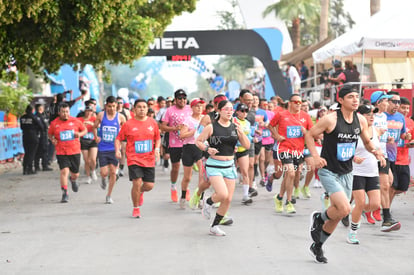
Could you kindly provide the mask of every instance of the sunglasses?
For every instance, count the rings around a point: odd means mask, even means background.
[[[248,109],[242,109],[238,111],[246,113],[248,112]]]
[[[187,99],[187,97],[183,96],[181,97],[177,97],[176,99],[180,100]]]
[[[116,102],[119,104],[123,104],[123,102]]]
[[[289,101],[297,105],[301,105],[302,103],[302,101],[298,100],[294,101]]]
[[[220,110],[227,111],[233,111],[233,108],[231,107],[224,107]]]
[[[392,103],[397,105],[398,103],[400,106],[401,102],[400,100],[390,100]]]

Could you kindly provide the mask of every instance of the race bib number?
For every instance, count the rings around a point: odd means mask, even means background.
[[[271,135],[271,133],[269,129],[263,129],[262,133],[262,137],[265,138],[272,136]]]
[[[396,142],[399,142],[400,138],[400,130],[398,129],[388,129],[388,136],[394,138],[395,143]]]
[[[303,132],[302,134],[301,126],[287,126],[287,138],[298,138],[303,137]]]
[[[114,142],[117,135],[117,128],[112,126],[103,126],[102,129],[102,140],[105,142]]]
[[[303,152],[304,157],[305,156],[307,156],[311,155],[309,149],[305,148]]]
[[[94,137],[93,133],[89,132],[83,136],[83,139],[92,140],[94,139]]]
[[[380,136],[380,142],[385,143],[387,142],[388,134],[387,130],[383,135]]]
[[[146,140],[142,141],[135,141],[135,152],[139,154],[142,153],[147,153],[152,151],[152,140]]]
[[[337,146],[337,159],[340,161],[347,161],[351,159],[354,156],[355,152],[356,143],[354,142],[352,143],[338,143]]]
[[[250,128],[250,132],[251,136],[254,136],[256,128],[255,126],[251,126]]]
[[[74,140],[74,130],[68,130],[64,131],[61,131],[60,134],[60,140],[63,141],[69,141]]]

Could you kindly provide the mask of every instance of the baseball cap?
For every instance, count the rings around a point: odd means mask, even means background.
[[[370,99],[372,104],[374,104],[378,102],[379,100],[387,98],[386,99],[392,98],[392,95],[386,95],[388,94],[384,91],[374,91],[376,92],[372,93]]]
[[[130,109],[128,108],[130,108],[130,104],[128,103],[124,103],[124,108]]]
[[[173,101],[172,97],[168,97],[167,96],[166,101]]]
[[[341,67],[342,65],[341,61],[339,60],[334,60],[332,63],[333,66],[336,67]]]
[[[85,109],[85,111],[93,111],[93,108],[90,106],[86,106]]]
[[[217,104],[218,103],[224,100],[227,100],[227,97],[223,94],[219,94],[215,96],[213,100],[213,103]]]
[[[340,90],[338,94],[339,97],[343,98],[348,94],[354,92],[358,93],[359,92],[350,85],[344,85]]]
[[[357,112],[361,114],[367,114],[371,112],[374,108],[373,106],[369,105],[360,105],[358,108]]]
[[[206,102],[204,101],[199,98],[196,98],[192,100],[190,104],[191,108],[192,107],[198,104],[199,103],[205,104],[204,103]]]
[[[329,108],[329,110],[334,111],[339,109],[338,103],[336,103],[332,104]]]
[[[176,98],[181,97],[187,97],[187,95],[184,90],[180,89],[179,89],[174,93],[174,97]]]
[[[242,103],[241,103],[237,105],[236,111],[239,111],[248,110],[248,106],[246,104]]]

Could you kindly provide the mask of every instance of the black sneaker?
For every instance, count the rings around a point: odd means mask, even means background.
[[[320,241],[320,237],[322,229],[324,223],[321,217],[321,213],[317,211],[315,211],[311,214],[310,219],[310,229],[309,227],[311,239],[316,243],[319,243]]]
[[[395,219],[390,218],[385,220],[384,220],[381,227],[381,231],[384,232],[396,231],[400,229],[401,227],[401,226],[400,222],[393,220]]]
[[[253,188],[249,187],[248,195],[251,197],[257,196],[258,194],[257,190]]]
[[[293,196],[292,195],[291,202],[292,204],[296,204],[296,198]]]
[[[54,170],[50,167],[47,166],[43,167],[43,171],[52,171]]]
[[[323,255],[323,252],[322,247],[319,247],[314,244],[316,243],[314,243],[310,246],[310,250],[309,248],[311,254],[314,258],[316,263],[322,263],[324,264],[328,262],[327,258]]]
[[[342,224],[346,227],[349,227],[349,223],[350,225],[349,220],[349,214],[341,220]]]
[[[62,203],[67,203],[68,201],[68,196],[66,192],[62,194],[61,204]]]
[[[79,186],[77,182],[75,181],[70,180],[72,188],[73,193],[74,192],[78,192]]]

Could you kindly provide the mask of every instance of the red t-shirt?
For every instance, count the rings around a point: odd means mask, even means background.
[[[397,146],[397,153],[395,165],[409,165],[410,163],[409,152],[409,148],[405,146],[405,142],[406,143],[410,142],[402,139],[400,139],[400,141]],[[414,123],[412,119],[405,117],[406,129],[406,133],[411,133],[412,136],[414,133]]]
[[[117,137],[118,140],[122,141],[126,139],[127,143],[126,150],[127,162],[128,166],[135,165],[143,167],[155,167],[155,155],[154,150],[156,141],[160,140],[160,134],[157,122],[153,119],[149,117],[144,121],[139,121],[135,119],[131,119],[126,122],[122,127]]]
[[[85,130],[85,127],[81,121],[74,117],[69,117],[69,119],[65,121],[61,120],[59,117],[52,121],[49,128],[48,134],[53,135],[57,141],[57,145],[55,146],[57,155],[71,155],[80,154],[81,150],[80,149],[80,143],[79,139],[74,136],[76,132],[80,132]]]
[[[86,134],[81,138],[84,139],[92,140],[94,139],[93,130],[93,126],[96,119],[96,116],[92,116],[88,119],[86,119],[83,117],[76,118],[80,120],[87,129],[87,134]]]
[[[302,126],[308,131],[313,125],[311,118],[306,112],[301,111],[297,114],[292,114],[287,110],[283,110],[285,111],[275,113],[275,115],[269,124],[274,127],[278,125],[278,132],[281,136],[285,137],[285,140],[279,143],[278,151],[283,152],[287,152],[291,154],[302,154],[304,149],[305,142],[304,140],[304,136],[302,132]]]

